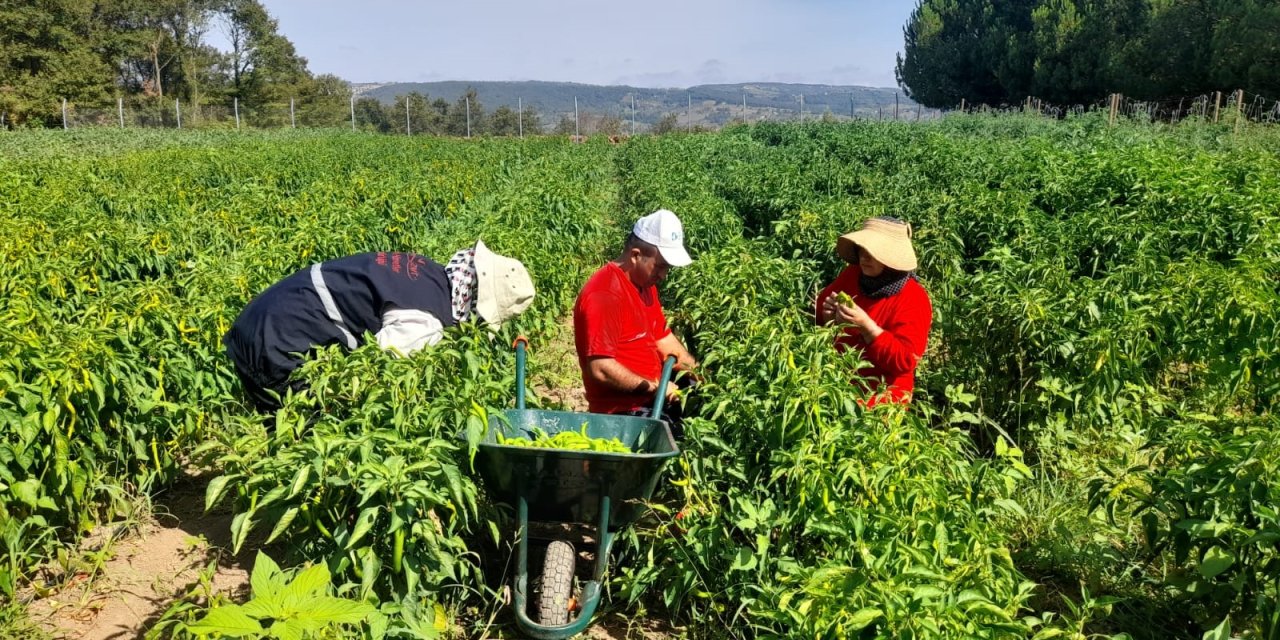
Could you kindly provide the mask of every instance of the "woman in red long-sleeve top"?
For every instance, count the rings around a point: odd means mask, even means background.
[[[837,251],[848,264],[831,284],[823,289],[816,300],[816,318],[819,325],[837,324],[847,325],[835,343],[840,352],[857,347],[871,366],[858,371],[862,377],[880,382],[868,406],[884,400],[909,404],[914,385],[914,373],[918,362],[924,353],[932,318],[932,307],[928,294],[915,277],[916,257],[912,246],[910,225],[896,218],[878,217],[867,220],[861,230],[841,236],[837,242]],[[855,302],[851,306],[837,303],[837,294],[841,292],[847,293]]]

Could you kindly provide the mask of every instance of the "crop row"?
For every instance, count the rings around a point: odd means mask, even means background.
[[[672,321],[707,368],[681,459],[669,468],[649,518],[629,532],[616,560],[614,598],[642,602],[701,636],[1049,637],[1087,627],[1160,638],[1231,623],[1266,634],[1276,632],[1280,540],[1276,394],[1279,390],[1280,161],[1269,133],[1254,139],[1081,120],[955,118],[926,126],[761,124],[710,135],[635,138],[618,148],[598,142],[397,140],[329,133],[133,138],[80,134],[86,153],[74,153],[50,133],[0,139],[0,253],[0,416],[6,431],[0,446],[0,585],[10,595],[60,544],[116,516],[192,462],[216,466],[207,502],[233,504],[235,543],[272,541],[286,565],[324,561],[339,586],[390,614],[436,600],[478,626],[498,604],[509,519],[471,480],[468,446],[491,410],[511,403],[510,336],[523,331],[536,345],[563,337],[560,324],[582,282],[620,243],[628,221],[661,206],[680,212],[696,262],[663,285]],[[362,250],[413,250],[440,260],[477,238],[527,263],[539,289],[535,307],[499,335],[464,327],[438,348],[399,360],[372,348],[323,354],[303,370],[313,389],[267,419],[247,413],[219,346],[220,335],[246,301],[272,281],[314,261]],[[846,378],[856,362],[830,349],[831,333],[811,326],[812,297],[839,269],[832,241],[866,217],[882,213],[910,219],[936,315],[912,410],[864,409]],[[1038,582],[1090,585],[1070,597],[1071,607],[1046,598]],[[1129,616],[1103,620],[1116,596]],[[1170,613],[1145,629],[1131,621]]]

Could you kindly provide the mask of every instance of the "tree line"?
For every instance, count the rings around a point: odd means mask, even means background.
[[[416,93],[398,96],[388,105],[368,96],[354,99],[350,84],[331,74],[314,75],[259,0],[34,0],[30,2],[0,2],[0,126],[55,126],[62,121],[61,105],[64,98],[79,110],[115,114],[117,106],[143,116],[145,123],[171,125],[179,102],[185,119],[199,121],[201,113],[219,112],[218,120],[230,120],[232,109],[253,126],[288,126],[293,119],[308,126],[349,126],[353,119],[361,129],[383,132],[448,135],[513,135],[544,132],[541,116],[528,104],[518,111],[505,104],[488,113],[472,88],[453,102]],[[594,133],[622,128],[616,118],[596,123],[584,114]],[[556,133],[576,133],[578,122],[563,118],[555,127]],[[222,48],[213,45],[220,33]]]
[[[541,115],[530,105],[522,105],[516,109],[503,105],[488,113],[474,88],[469,89],[452,103],[442,98],[434,98],[416,91],[396,96],[389,105],[371,97],[358,98],[354,104],[355,120],[362,129],[388,133],[462,136],[471,135],[515,136],[524,133],[542,133]]]
[[[131,106],[177,100],[192,106],[229,103],[267,104],[298,96],[325,95],[348,89],[346,83],[333,76],[313,76],[291,42],[279,33],[277,23],[257,0],[36,0],[0,3],[0,113],[8,124],[38,124],[55,118],[62,98],[86,107],[114,106],[117,99],[126,99]],[[229,50],[223,51],[209,43],[215,29],[223,34]]]
[[[897,57],[896,78],[911,99],[933,108],[955,107],[964,99],[971,104],[1016,104],[1031,95],[1056,104],[1089,104],[1116,92],[1141,100],[1156,101],[1237,89],[1275,99],[1280,98],[1280,2],[1271,0],[924,0],[919,0],[904,29],[904,52]]]

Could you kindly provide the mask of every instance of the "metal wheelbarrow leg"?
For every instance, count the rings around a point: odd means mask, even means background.
[[[517,620],[521,628],[536,640],[557,640],[581,633],[590,623],[602,595],[601,583],[607,568],[609,555],[616,533],[609,531],[610,500],[609,496],[602,496],[600,510],[599,539],[592,579],[585,583],[582,590],[581,609],[576,619],[564,625],[550,626],[533,621],[527,614],[528,592],[528,512],[526,499],[522,496],[519,500],[518,514],[520,530],[520,537],[518,545],[518,562],[514,598]]]

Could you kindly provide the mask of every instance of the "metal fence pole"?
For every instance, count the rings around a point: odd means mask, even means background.
[[[241,125],[240,121],[240,117],[238,107],[238,97],[233,98],[233,106],[235,118],[236,125],[236,129],[239,130]]]
[[[631,100],[631,110],[632,114],[631,131],[631,135],[635,136],[636,124],[636,116],[635,97],[632,93]]]
[[[120,128],[124,128],[123,110],[122,103],[123,102],[122,98],[118,98],[117,101],[118,111],[118,115]]]
[[[469,96],[464,96],[465,107],[466,111],[466,137],[469,138],[471,137],[471,120],[469,100]]]
[[[410,110],[410,104],[408,95],[405,99],[406,119],[406,135],[411,135]]]
[[[64,97],[62,100],[62,117],[64,131],[68,129],[67,108],[67,101]]]
[[[575,126],[575,137],[580,136],[579,119],[578,102],[576,95],[574,98]]]
[[[291,128],[296,129],[296,123],[294,103],[294,99],[292,96],[290,99],[290,108],[291,124]]]
[[[691,111],[691,93],[687,93],[687,128],[690,133],[693,129]]]
[[[356,131],[356,124],[354,107],[355,97],[354,92],[350,97],[350,108],[351,122],[352,132]]]
[[[177,128],[180,130],[182,127],[181,123],[180,100],[175,98],[175,111],[177,124]]]
[[[804,121],[804,96],[802,92],[800,95],[800,122],[803,123]]]
[[[522,98],[518,98],[518,127],[519,137],[523,139],[523,115]]]

